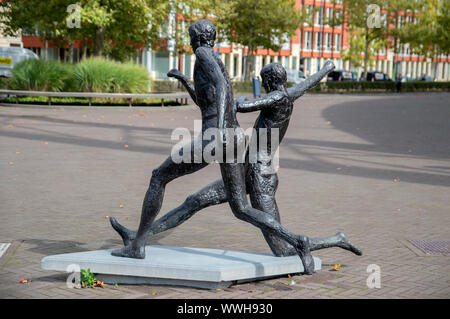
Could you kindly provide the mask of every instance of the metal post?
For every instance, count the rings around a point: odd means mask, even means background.
[[[161,99],[162,103],[162,107],[164,107],[164,99]]]

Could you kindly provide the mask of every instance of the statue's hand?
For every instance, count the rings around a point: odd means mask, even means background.
[[[176,69],[173,69],[171,70],[167,73],[168,78],[169,77],[179,78],[183,77],[183,75],[180,71]]]

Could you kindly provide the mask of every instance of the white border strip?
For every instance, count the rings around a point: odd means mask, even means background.
[[[0,243],[0,257],[2,257],[2,256],[7,250],[11,244],[12,243]]]

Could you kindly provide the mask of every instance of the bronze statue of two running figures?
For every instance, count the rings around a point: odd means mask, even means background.
[[[112,251],[112,255],[133,258],[145,258],[145,245],[149,237],[181,224],[197,212],[210,206],[228,202],[234,215],[238,218],[260,228],[273,253],[277,256],[289,256],[297,254],[303,263],[305,274],[312,274],[314,270],[314,262],[310,251],[332,247],[339,247],[361,256],[361,251],[347,240],[343,233],[324,238],[311,238],[293,233],[280,224],[280,217],[275,197],[279,179],[273,168],[273,158],[274,150],[282,140],[287,130],[292,112],[294,101],[319,83],[321,79],[334,69],[333,62],[327,61],[321,70],[304,81],[290,88],[286,88],[287,77],[285,69],[278,63],[272,63],[263,67],[261,71],[262,84],[268,94],[264,97],[252,100],[240,99],[234,101],[230,78],[222,62],[213,50],[216,33],[214,25],[209,20],[198,20],[189,27],[192,48],[196,56],[194,71],[194,85],[178,70],[171,70],[167,75],[177,79],[183,84],[194,102],[199,106],[202,116],[202,133],[198,137],[202,141],[192,141],[189,146],[181,148],[177,153],[182,157],[184,151],[189,150],[194,159],[195,145],[201,145],[202,150],[212,141],[203,139],[203,133],[207,130],[213,128],[218,130],[218,137],[215,141],[216,149],[226,154],[226,147],[238,149],[246,146],[246,138],[236,118],[236,112],[248,112],[261,111],[254,125],[255,133],[251,138],[256,138],[267,131],[267,145],[262,147],[258,144],[256,160],[250,160],[248,147],[243,161],[238,153],[232,152],[234,157],[219,161],[222,178],[210,184],[187,198],[183,204],[155,221],[161,207],[166,185],[176,178],[196,172],[209,164],[202,156],[202,161],[175,163],[172,157],[168,157],[158,168],[154,169],[143,204],[140,223],[137,231],[130,230],[118,223],[114,217],[109,218],[112,226],[122,236],[125,247]],[[274,146],[270,133],[274,129],[278,129],[278,143]],[[247,193],[250,198],[250,204],[247,199]]]

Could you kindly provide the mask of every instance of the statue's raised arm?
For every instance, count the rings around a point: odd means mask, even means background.
[[[327,61],[324,65],[319,71],[308,78],[304,81],[292,87],[287,89],[289,97],[293,100],[296,100],[304,94],[309,90],[315,87],[322,79],[324,77],[335,68],[335,66],[332,61]]]
[[[270,65],[267,66],[266,72],[274,73],[263,78],[263,85],[269,93],[265,96],[260,98],[250,100],[240,99],[236,100],[237,111],[242,113],[258,111],[265,108],[269,108],[281,101],[287,96],[291,101],[295,101],[309,90],[316,86],[322,79],[324,77],[335,68],[334,64],[330,61],[327,61],[321,70],[302,82],[290,88],[286,89],[285,88],[286,77],[284,69],[280,72],[281,65],[268,68]],[[274,75],[272,75],[278,72],[278,76],[283,77],[281,74],[284,75],[284,81],[279,82],[273,81]]]

